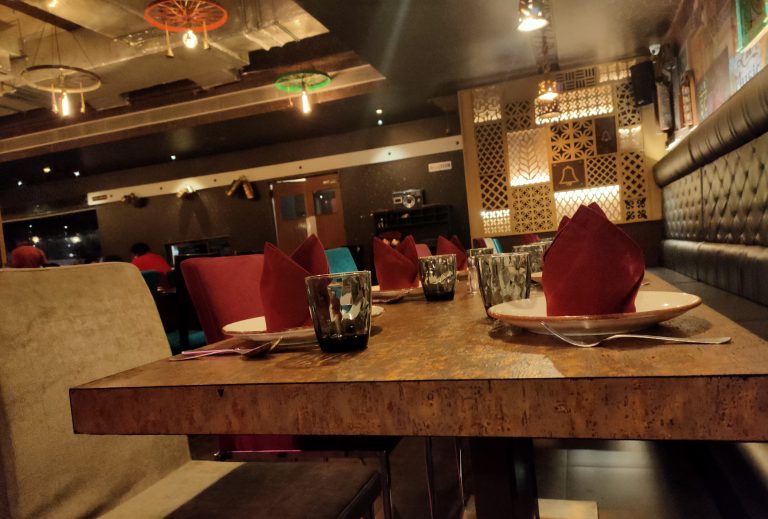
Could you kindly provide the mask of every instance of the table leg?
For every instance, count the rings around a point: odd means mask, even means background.
[[[503,438],[471,438],[469,442],[477,516],[477,519],[539,519],[539,514],[533,456],[533,439]]]

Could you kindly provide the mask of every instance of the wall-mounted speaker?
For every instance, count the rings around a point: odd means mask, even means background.
[[[654,103],[656,90],[655,83],[654,69],[652,61],[645,61],[630,67],[631,82],[636,106],[638,107]]]

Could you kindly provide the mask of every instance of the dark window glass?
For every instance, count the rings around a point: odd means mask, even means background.
[[[287,220],[303,218],[306,218],[305,199],[303,194],[299,194],[297,195],[292,195],[282,196],[280,201],[281,213],[282,218]]]
[[[321,215],[334,214],[338,210],[337,206],[338,202],[335,189],[327,189],[318,191],[313,193],[315,213],[317,216]]]

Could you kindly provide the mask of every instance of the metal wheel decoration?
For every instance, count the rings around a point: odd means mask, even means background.
[[[312,110],[309,97],[309,91],[316,90],[325,87],[330,83],[331,77],[326,73],[314,70],[307,70],[294,72],[282,75],[276,80],[275,85],[280,90],[291,93],[301,93],[300,100],[300,105],[301,111],[305,114],[309,114]]]
[[[29,67],[22,71],[21,76],[28,86],[37,90],[50,93],[52,101],[52,110],[56,113],[66,116],[71,114],[70,95],[80,95],[80,113],[85,112],[84,93],[97,90],[101,85],[101,78],[93,72],[77,67],[58,64],[43,64]]]
[[[183,42],[188,48],[194,48],[197,44],[197,38],[195,33],[204,33],[204,49],[209,49],[208,36],[208,31],[217,29],[226,23],[228,16],[227,9],[212,0],[154,0],[145,8],[144,17],[147,22],[161,30],[165,31],[166,35],[167,57],[174,57],[170,44],[169,32],[184,33]]]
[[[285,74],[281,76],[276,80],[275,85],[278,89],[291,93],[316,90],[326,86],[331,82],[331,77],[327,74],[323,72],[312,70],[307,71],[301,71]]]

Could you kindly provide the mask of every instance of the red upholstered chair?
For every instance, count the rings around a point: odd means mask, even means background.
[[[222,332],[222,326],[233,322],[264,315],[260,289],[264,263],[263,254],[191,259],[182,262],[181,269],[186,286],[209,344],[227,338]],[[366,440],[345,437],[339,438],[320,438],[283,435],[230,435],[219,437],[219,459],[257,460],[272,459],[286,460],[311,458],[320,459],[331,457],[349,457],[353,451],[364,457],[376,457],[380,460],[385,517],[391,517],[388,452],[397,444],[397,439],[386,438]]]

